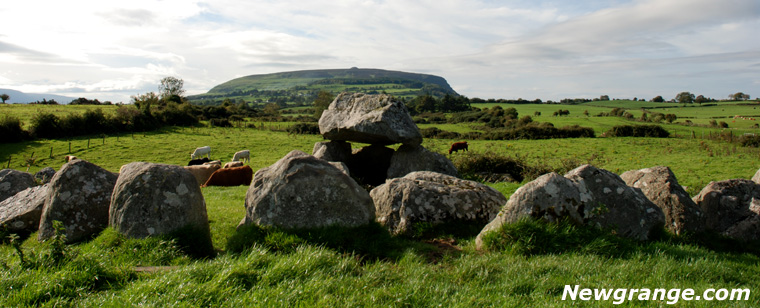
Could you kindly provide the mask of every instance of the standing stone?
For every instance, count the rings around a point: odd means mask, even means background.
[[[328,142],[319,142],[315,143],[312,154],[314,157],[328,161],[337,162],[347,163],[351,160],[352,151],[351,144],[347,142],[343,141],[330,141]]]
[[[65,228],[66,242],[72,243],[88,239],[100,233],[108,224],[108,214],[111,196],[117,177],[116,175],[85,160],[72,160],[62,166],[52,179],[50,183],[50,191],[43,210],[38,236],[39,240],[46,240],[54,235],[53,221],[61,221]]]
[[[4,169],[0,171],[0,201],[4,200],[28,188],[36,185],[34,178],[31,174],[12,169]]]
[[[56,172],[54,171],[56,170],[51,167],[46,167],[35,173],[34,178],[39,181],[43,184],[45,184],[49,183]]]
[[[482,222],[484,226],[495,217],[507,199],[498,191],[490,187],[477,182],[459,179],[448,175],[427,171],[411,172],[403,177],[390,180],[374,189],[370,193],[376,208],[377,221],[384,226],[393,234],[406,234],[413,230],[413,224],[423,222],[430,223],[434,225],[451,222],[460,221]]]
[[[743,241],[752,241],[760,239],[760,184],[744,179],[735,179],[709,183],[693,200],[702,210],[705,216],[705,227],[729,237]]]
[[[503,224],[514,223],[525,217],[550,221],[558,221],[562,219],[568,219],[574,222],[601,228],[613,228],[618,235],[638,240],[646,240],[650,238],[652,231],[662,227],[664,223],[664,214],[658,207],[646,198],[641,190],[627,186],[620,177],[611,172],[588,165],[584,165],[569,172],[563,177],[555,173],[546,174],[518,189],[512,196],[496,218],[483,229],[476,239],[476,248],[482,248],[482,237],[487,233],[499,229]]]
[[[341,140],[372,144],[386,145],[400,143],[411,145],[419,145],[422,141],[422,136],[403,103],[386,94],[372,95],[360,93],[344,93],[338,95],[335,99],[323,113],[319,121],[320,133],[326,138],[332,140]]]
[[[374,204],[368,193],[350,177],[340,170],[327,162],[300,151],[292,151],[274,164],[257,171],[246,195],[246,215],[240,225],[253,224],[263,226],[276,226],[287,229],[302,228],[316,228],[334,225],[352,227],[368,224],[375,218]]]
[[[440,173],[456,177],[458,176],[457,170],[453,163],[444,155],[430,151],[420,145],[414,146],[402,145],[393,153],[387,173],[387,179],[402,177],[412,172],[419,171],[428,171]]]
[[[618,235],[638,240],[646,240],[650,238],[651,232],[663,227],[665,218],[663,211],[650,201],[646,197],[639,189],[630,187],[617,175],[609,171],[596,168],[590,165],[584,165],[569,172],[564,176],[578,185],[581,195],[590,194],[595,204],[586,204],[587,212],[595,211],[600,214],[589,217],[592,224],[602,228],[613,227]]]
[[[44,185],[31,187],[7,199],[0,202],[0,228],[19,235],[25,237],[38,230],[45,200],[49,191],[49,185]]]
[[[641,189],[645,196],[662,210],[665,216],[665,227],[675,234],[682,234],[686,232],[698,233],[704,231],[704,215],[702,215],[702,211],[678,182],[675,176],[669,167],[661,166],[629,171],[622,174],[621,177],[626,183],[629,186]]]
[[[170,235],[174,232],[186,228],[191,228],[199,232],[195,240],[198,244],[207,248],[212,245],[205,201],[200,188],[195,178],[190,172],[179,166],[141,162],[134,162],[124,166],[114,188],[109,214],[109,224],[120,233],[130,238],[142,238],[151,236]]]

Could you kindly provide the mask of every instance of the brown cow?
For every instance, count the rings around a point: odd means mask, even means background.
[[[245,165],[241,167],[225,168],[220,169],[214,172],[202,187],[215,186],[229,186],[250,185],[253,177],[253,172],[250,166]]]
[[[199,185],[205,183],[215,171],[221,169],[221,166],[216,164],[212,164],[208,165],[202,165],[184,166],[185,169],[189,171],[195,178]]]
[[[456,142],[452,144],[449,150],[449,154],[452,154],[452,152],[457,152],[455,151],[461,150],[468,151],[468,145],[466,141],[462,141],[464,142]]]

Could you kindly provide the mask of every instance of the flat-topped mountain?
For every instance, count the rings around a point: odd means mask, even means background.
[[[453,95],[458,95],[443,77],[433,75],[376,69],[367,69],[352,68],[344,69],[308,70],[253,75],[237,78],[215,86],[206,93],[187,97],[195,104],[208,105],[222,104],[227,98],[234,103],[243,102],[257,104],[272,102],[283,104],[302,105],[310,105],[319,91],[326,91],[336,94],[344,91],[353,92],[362,92],[370,94],[385,93],[400,97],[406,97],[410,98],[427,94],[438,97],[448,94]]]

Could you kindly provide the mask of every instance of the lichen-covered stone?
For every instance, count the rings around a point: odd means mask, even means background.
[[[4,169],[0,171],[0,201],[4,200],[14,195],[19,192],[36,185],[34,178],[31,174],[12,169]]]
[[[402,177],[412,172],[419,171],[429,171],[457,177],[458,173],[456,168],[452,162],[444,155],[430,151],[420,145],[416,146],[402,145],[393,153],[387,173],[387,179]]]
[[[190,227],[199,232],[196,241],[199,245],[203,245],[202,249],[208,249],[211,244],[211,239],[205,201],[200,188],[193,174],[181,166],[136,162],[124,166],[114,188],[109,214],[109,223],[118,232],[128,237],[141,238],[152,236],[169,235],[176,231]]]
[[[629,186],[641,189],[645,196],[662,210],[665,216],[665,227],[675,234],[682,234],[685,232],[698,233],[704,231],[704,216],[701,210],[679,183],[670,168],[663,166],[657,166],[655,167],[629,171],[622,174],[621,177]]]
[[[712,230],[732,238],[743,241],[751,241],[760,240],[760,184],[744,179],[734,179],[709,183],[693,200],[701,209],[705,216],[705,226],[708,230]]]
[[[66,242],[71,243],[88,239],[100,233],[108,224],[108,213],[111,196],[117,177],[116,175],[87,161],[77,159],[64,164],[51,180],[50,188],[41,219],[38,236],[39,240],[45,240],[56,234],[53,225],[53,221],[61,221],[65,228]]]
[[[504,224],[513,223],[525,217],[553,221],[568,219],[577,223],[589,225],[600,228],[612,228],[618,235],[638,240],[648,240],[654,230],[662,227],[664,223],[664,215],[661,209],[646,198],[641,190],[627,186],[620,177],[611,172],[588,165],[584,165],[569,172],[563,177],[555,173],[546,174],[520,188],[512,195],[496,218],[483,229],[476,239],[476,247],[482,248],[482,237],[487,233],[498,229]]]
[[[338,95],[335,99],[323,113],[319,121],[320,133],[329,140],[340,140],[385,145],[400,143],[411,145],[419,145],[422,141],[422,135],[402,102],[386,94],[371,95],[362,93],[344,93]]]
[[[25,237],[34,232],[38,229],[44,205],[49,189],[49,184],[31,187],[18,193],[15,195],[0,202],[0,227],[8,231]]]
[[[336,162],[348,163],[351,159],[352,151],[351,144],[347,142],[343,141],[330,141],[326,142],[316,142],[313,148],[312,155],[317,158],[322,159],[327,161]]]
[[[494,218],[506,201],[505,197],[495,189],[477,182],[459,179],[448,175],[427,171],[420,171],[410,173],[403,177],[389,180],[384,184],[377,187],[370,192],[376,208],[376,220],[393,234],[405,234],[413,230],[413,225],[421,222],[430,223],[434,225],[459,221],[481,222],[485,225]]]
[[[335,225],[353,227],[370,223],[375,217],[374,205],[368,193],[346,174],[326,161],[319,159],[300,151],[292,151],[274,164],[257,171],[246,195],[246,216],[240,224],[256,224],[262,226],[276,226],[287,229],[315,228]]]

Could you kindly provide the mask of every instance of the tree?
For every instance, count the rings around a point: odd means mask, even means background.
[[[7,94],[3,93],[4,94],[0,94],[0,99],[1,99],[3,104],[7,103],[5,102],[11,97]]]
[[[608,95],[601,95],[599,99],[601,101],[609,101],[610,99]]]
[[[738,101],[739,100],[749,100],[750,98],[751,97],[747,94],[742,93],[744,92],[737,92],[737,93],[729,95],[729,97],[730,99]]]
[[[181,98],[184,95],[185,91],[183,88],[184,81],[180,79],[173,77],[166,77],[161,80],[159,87],[159,94],[162,100],[174,100],[173,97],[176,96]]]
[[[683,104],[690,104],[694,103],[695,97],[695,95],[689,92],[681,92],[675,97],[676,102]]]
[[[313,103],[314,109],[314,117],[318,119],[320,118],[324,110],[328,109],[329,106],[334,99],[334,96],[329,92],[323,90],[318,92],[317,97]]]
[[[700,95],[695,98],[694,103],[702,104],[708,101],[709,100],[702,95]]]
[[[663,97],[658,95],[659,96],[654,97],[652,100],[652,102],[664,102],[664,101]]]

